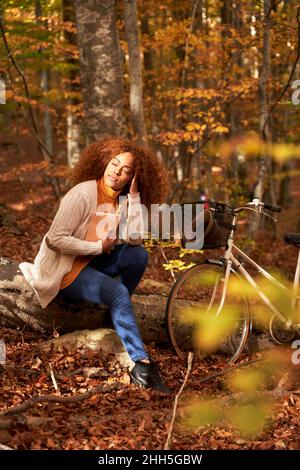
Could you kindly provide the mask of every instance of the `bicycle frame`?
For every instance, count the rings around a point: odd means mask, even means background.
[[[234,249],[241,258],[252,266],[264,277],[272,284],[286,292],[288,289],[263,268],[247,255],[233,243],[234,235],[234,229],[236,225],[237,215],[235,215],[232,224],[234,228],[231,231],[228,240],[227,247],[225,253],[226,267],[223,290],[219,307],[216,315],[219,315],[224,305],[228,287],[229,276],[233,265],[243,276],[254,289],[266,305],[286,326],[288,328],[292,325],[292,321],[284,317],[284,316],[273,304],[265,293],[260,288],[256,282],[243,265],[233,254]],[[292,308],[295,309],[300,299],[298,292],[300,273],[300,249],[294,278],[292,297]]]

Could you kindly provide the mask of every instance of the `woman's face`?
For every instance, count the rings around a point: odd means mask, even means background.
[[[117,191],[122,190],[125,185],[130,182],[133,177],[134,173],[134,158],[130,152],[126,152],[117,155],[113,158],[110,161],[107,165],[104,174],[104,183],[113,189]]]

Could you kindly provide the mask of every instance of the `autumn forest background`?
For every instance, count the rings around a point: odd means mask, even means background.
[[[245,0],[233,2],[226,0],[144,1],[126,0],[1,0],[0,5],[0,165],[1,170],[0,233],[0,256],[15,261],[33,261],[55,214],[60,200],[70,187],[68,177],[86,145],[106,135],[125,136],[153,149],[168,168],[172,188],[167,203],[188,202],[207,198],[236,206],[256,197],[283,208],[276,224],[265,218],[259,223],[255,217],[241,216],[237,235],[244,250],[264,266],[278,269],[290,281],[296,268],[297,250],[281,240],[285,232],[300,232],[299,96],[300,80],[300,6],[296,0]],[[97,377],[68,376],[60,383],[60,394],[83,393],[106,380],[108,373],[123,383],[123,390],[91,398],[86,404],[43,404],[23,420],[0,426],[0,443],[19,449],[134,449],[161,448],[170,425],[173,402],[169,397],[161,398],[133,388],[126,381],[124,370],[103,360],[100,364],[96,353],[73,352],[46,356],[34,353],[41,336],[27,329],[16,330],[2,326],[0,335],[7,343],[7,357],[11,365],[35,370],[34,375],[14,369],[1,376],[4,407],[15,405],[36,394],[51,394],[53,386],[45,363],[61,372],[91,365],[99,368]],[[237,430],[218,427],[198,427],[191,432],[176,430],[173,437],[173,449],[241,449],[299,449],[299,398],[295,395],[278,403],[272,426],[251,437],[237,435]],[[179,245],[148,241],[149,264],[137,292],[167,295],[176,278],[189,263],[205,259],[207,252],[183,253]],[[169,347],[158,349],[153,347],[153,355],[165,370],[168,384],[174,388],[184,381],[185,368]],[[204,371],[198,368],[192,372],[186,398],[195,393],[203,393],[198,379]],[[205,393],[211,396],[223,395],[225,385],[218,379],[205,385]],[[65,424],[65,417],[69,412],[72,418]],[[208,255],[214,257],[214,249]]]

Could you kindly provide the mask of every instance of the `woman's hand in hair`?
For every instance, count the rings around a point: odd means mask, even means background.
[[[139,192],[138,185],[138,174],[136,169],[133,177],[131,181],[130,190],[129,189],[130,194],[138,193]]]

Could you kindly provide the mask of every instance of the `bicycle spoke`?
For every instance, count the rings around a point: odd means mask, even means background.
[[[227,296],[225,305],[218,316],[216,315],[222,295],[224,282],[224,267],[219,264],[202,263],[189,269],[178,279],[171,292],[167,307],[167,321],[169,337],[178,355],[184,360],[191,349],[203,360],[207,359],[216,361],[221,357],[223,361],[232,362],[236,360],[242,351],[249,332],[249,313],[244,300],[235,298],[235,304],[229,305],[230,298]]]

